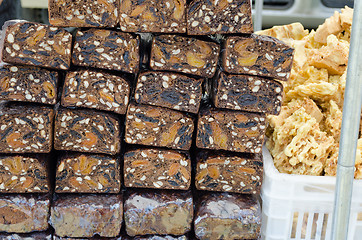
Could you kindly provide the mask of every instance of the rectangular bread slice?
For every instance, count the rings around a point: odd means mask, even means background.
[[[121,185],[120,166],[120,159],[115,157],[98,154],[90,154],[71,153],[67,154],[63,154],[59,159],[57,164],[55,193],[119,193]]]
[[[215,74],[220,50],[219,45],[213,42],[199,40],[195,38],[173,35],[161,35],[153,37],[150,59],[150,67],[154,70],[162,70],[179,72],[204,77],[211,77]]]
[[[82,107],[115,112],[119,114],[125,114],[129,103],[130,87],[129,83],[124,78],[106,73],[90,70],[82,70],[80,71],[68,72],[65,78],[61,100],[62,107]]]
[[[218,0],[220,1],[212,0],[194,0],[188,5],[187,12],[187,30],[188,34],[193,35],[225,34],[238,33],[252,33],[253,31],[251,4],[251,0]]]
[[[261,208],[258,200],[252,195],[247,195],[224,193],[213,193],[209,194],[205,194],[200,200],[196,208],[194,222],[195,234],[197,238],[201,240],[212,239],[223,239],[227,240],[240,239],[258,239],[260,234],[261,224]]]
[[[245,194],[259,194],[261,188],[263,173],[263,162],[261,154],[244,154],[228,153],[204,151],[198,154],[195,180],[196,188],[200,190],[227,192],[233,192]]]
[[[50,194],[26,194],[20,195],[0,194],[0,211],[1,215],[0,222],[0,232],[17,233],[29,233],[35,231],[46,231],[48,228],[48,223],[50,204]]]
[[[6,105],[0,112],[0,153],[48,153],[52,150],[53,140],[53,132],[54,112],[52,108],[48,107],[30,106]]]
[[[70,69],[71,53],[72,35],[65,30],[57,27],[51,27],[44,24],[28,22],[21,22],[10,26],[7,28],[4,40],[4,47],[2,53],[2,60],[7,63],[16,64],[32,65],[34,66],[65,70]]]
[[[135,94],[135,99],[137,103],[153,105],[193,113],[198,113],[202,96],[202,87],[203,79],[196,79],[181,74],[164,72],[145,72],[140,74],[139,73]]]
[[[115,0],[82,1],[64,0],[61,1],[57,0],[48,0],[48,8],[49,20],[50,24],[54,26],[65,27],[92,27],[107,28],[105,27],[113,28],[117,26],[119,21],[119,17],[118,13],[119,9],[119,1]]]
[[[49,155],[40,154],[36,155],[4,155],[0,156],[0,193],[46,193],[50,191],[49,160],[50,162]]]
[[[10,65],[6,65],[0,69],[0,100],[15,101],[30,102],[48,104],[55,105],[57,100],[58,77],[58,73],[55,71],[50,71],[45,69],[34,67],[20,66]]]
[[[120,27],[122,31],[129,32],[151,32],[174,33],[186,33],[186,0],[171,0],[167,1],[161,0],[145,0],[141,1],[137,0],[122,0],[120,8]]]
[[[283,86],[280,82],[265,78],[256,76],[240,75],[228,75],[224,73],[221,73],[219,78],[214,79],[214,87],[213,102],[216,107],[229,109],[263,113],[277,115],[280,113],[283,98]]]
[[[123,206],[122,195],[101,195],[89,194],[87,195],[59,195],[53,202],[51,208],[51,213],[49,221],[50,225],[54,228],[56,235],[62,237],[71,237],[88,238],[98,235],[101,237],[117,237],[120,233],[122,224],[123,210]]]
[[[224,43],[225,51],[223,51],[222,60],[222,66],[225,71],[229,73],[255,75],[265,77],[274,78],[279,80],[288,81],[293,61],[293,55],[294,49],[290,47],[283,42],[273,37],[252,34],[249,36],[236,36],[228,37]]]
[[[130,73],[137,73],[139,68],[139,63],[140,59],[139,52],[139,46],[140,42],[139,37],[136,37],[130,34],[112,30],[100,29],[91,28],[87,30],[82,29],[77,31],[72,55],[72,64],[79,66],[92,67],[96,68],[122,71]]]
[[[191,225],[193,217],[193,199],[190,191],[182,192],[165,192],[155,191],[139,191],[130,194],[126,199],[124,204],[124,208],[126,232],[129,236],[153,234],[166,235],[166,234],[175,235],[182,235],[191,230]]]
[[[205,108],[200,111],[198,121],[197,130],[196,147],[201,148],[220,150],[225,150],[238,152],[257,153],[261,153],[266,127],[266,119],[265,114],[236,111],[215,109],[209,108]]]
[[[54,148],[57,150],[65,150],[82,152],[101,153],[114,155],[120,152],[120,126],[119,119],[112,115],[106,113],[83,110],[59,109],[55,118],[55,133]]]
[[[194,127],[194,123],[192,118],[180,112],[164,108],[145,105],[140,105],[130,104],[127,112],[126,119],[125,142],[131,144],[136,144],[161,147],[165,147],[175,149],[186,150],[190,149]]]
[[[191,181],[191,161],[188,153],[171,150],[166,150],[153,148],[151,149],[136,149],[127,151],[124,156],[124,183],[126,187],[147,188],[172,189],[179,189],[184,190],[189,189]]]

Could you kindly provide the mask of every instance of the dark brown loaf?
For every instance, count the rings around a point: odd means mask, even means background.
[[[0,112],[0,153],[48,153],[52,150],[53,136],[53,131],[54,111],[49,107],[27,106],[9,106],[4,107]]]
[[[280,113],[282,103],[283,89],[283,85],[279,82],[269,79],[256,76],[240,75],[228,75],[224,73],[221,73],[220,77],[214,80],[215,81],[213,101],[214,105],[218,108],[225,108],[229,109],[263,113],[276,115]]]
[[[59,195],[58,198],[53,201],[51,208],[51,214],[49,222],[54,229],[57,236],[64,237],[75,237],[84,238],[91,237],[97,234],[101,237],[116,237],[119,235],[122,224],[123,210],[122,195],[97,195],[91,194],[89,195]]]
[[[193,113],[197,113],[199,109],[202,95],[202,85],[203,79],[196,79],[181,74],[162,72],[147,72],[139,74],[135,94],[135,99],[137,103],[153,105]]]
[[[252,33],[253,31],[252,17],[250,0],[221,0],[217,1],[213,0],[193,0],[189,5],[187,9],[187,30],[188,34],[193,35],[225,34],[232,33]]]
[[[56,27],[50,27],[44,24],[27,22],[21,22],[10,26],[7,28],[4,42],[4,46],[2,54],[2,60],[7,63],[30,65],[65,70],[70,68],[71,53],[72,35],[63,29]]]
[[[127,33],[102,29],[91,29],[87,30],[78,30],[76,34],[72,57],[73,65],[99,68],[103,69],[124,71],[130,73],[137,73],[139,68],[139,38]]]
[[[290,47],[281,41],[273,37],[251,34],[250,36],[244,37],[238,36],[232,37],[228,37],[225,42],[225,51],[223,51],[222,61],[222,65],[225,71],[229,73],[255,75],[272,78],[285,81],[289,79],[291,69],[293,60],[293,55],[294,49]]]
[[[65,107],[79,107],[92,108],[100,110],[111,111],[120,114],[125,114],[126,112],[129,101],[130,87],[128,82],[121,77],[106,73],[88,70],[81,70],[83,71],[69,72],[67,73],[64,84],[61,104]]]
[[[130,236],[140,235],[155,234],[165,235],[163,234],[178,235],[182,235],[190,231],[193,217],[193,201],[191,192],[158,192],[153,191],[151,192],[137,192],[133,193],[128,197],[126,198],[124,206],[125,213],[125,222],[127,234]]]
[[[60,193],[119,193],[120,191],[121,180],[120,173],[120,159],[118,158],[105,155],[95,154],[65,154],[59,158],[56,173],[56,181],[55,192]]]
[[[54,26],[67,27],[116,27],[119,21],[119,1],[115,0],[82,1],[65,0],[61,1],[55,0],[49,0],[48,2],[49,8],[48,6],[49,20],[50,24]]]
[[[163,70],[179,72],[205,77],[212,77],[216,71],[220,48],[218,44],[189,37],[170,35],[161,35],[153,37],[150,60],[150,67],[154,70]]]
[[[200,111],[198,120],[197,131],[196,146],[200,148],[223,150],[252,153],[261,153],[266,127],[265,114],[236,111],[226,110],[220,110],[209,108],[205,108]]]
[[[48,223],[50,203],[50,194],[38,194],[10,195],[0,194],[0,232],[17,233],[27,233],[35,231],[44,231],[48,229]]]
[[[155,149],[134,149],[126,152],[124,156],[124,183],[126,187],[170,189],[179,189],[184,190],[189,189],[191,181],[191,162],[189,154],[185,152],[180,152],[171,150]]]
[[[43,69],[34,67],[18,66],[6,65],[0,69],[0,100],[16,101],[31,102],[49,104],[55,105],[57,98],[58,78],[58,73],[54,71],[50,71]]]
[[[172,0],[168,1],[160,0],[145,0],[141,1],[137,0],[122,0],[120,8],[120,27],[122,31],[129,32],[152,32],[175,33],[186,33],[186,0]]]
[[[50,188],[49,169],[49,162],[50,160],[48,155],[39,155],[28,156],[14,155],[4,155],[0,156],[0,193],[28,193],[32,192],[37,193],[45,193],[49,192]]]
[[[102,153],[114,155],[120,152],[120,126],[118,118],[106,113],[83,110],[59,109],[55,118],[55,135],[54,148],[57,150],[66,150],[83,152]]]
[[[261,188],[263,173],[263,163],[261,155],[253,154],[245,154],[210,152],[204,151],[198,155],[195,180],[196,188],[200,190],[241,193],[246,194],[258,194]]]
[[[222,239],[226,240],[243,239],[256,239],[260,236],[261,220],[261,210],[259,202],[256,200],[255,196],[225,193],[210,193],[212,194],[207,194],[200,200],[198,205],[196,208],[194,224],[195,232],[196,237],[201,240],[212,239]]]
[[[151,106],[130,104],[127,113],[126,119],[125,142],[131,144],[138,144],[151,146],[164,147],[183,150],[187,150],[190,149],[194,127],[193,119],[180,112],[164,108]]]

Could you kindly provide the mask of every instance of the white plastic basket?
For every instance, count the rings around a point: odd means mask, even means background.
[[[275,167],[271,155],[264,145],[263,151],[264,165],[264,178],[261,192],[262,204],[262,239],[273,240],[300,239],[322,239],[330,240],[334,199],[334,193],[336,178],[325,176],[311,176],[284,174],[279,172]],[[349,227],[348,240],[355,240],[362,239],[362,180],[354,180],[350,222]]]

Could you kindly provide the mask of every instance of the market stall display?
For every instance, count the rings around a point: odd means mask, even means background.
[[[283,86],[279,81],[289,79],[294,49],[273,37],[263,37],[252,34],[251,8],[250,1],[186,1],[182,0],[148,1],[123,0],[119,3],[113,0],[106,0],[83,3],[67,0],[63,1],[49,0],[50,26],[26,22],[15,22],[4,28],[5,38],[2,61],[13,64],[0,71],[0,96],[13,96],[3,99],[20,101],[16,108],[23,115],[2,118],[0,137],[0,152],[16,149],[18,159],[26,158],[22,151],[36,153],[32,148],[45,146],[44,137],[49,143],[46,147],[49,154],[48,191],[52,194],[50,216],[46,216],[50,226],[35,230],[44,231],[51,228],[54,239],[121,239],[236,239],[255,239],[259,237],[261,226],[261,212],[258,198],[263,174],[262,150],[267,126],[266,114],[278,114],[281,109]],[[27,191],[46,188],[40,182],[26,178],[32,174],[39,178],[39,171],[32,171],[36,164],[17,162],[15,167],[8,162],[16,159],[2,160],[0,156],[0,187],[7,193],[22,187]],[[49,119],[34,117],[30,109],[49,109]],[[0,220],[12,218],[5,207],[0,204]],[[9,87],[21,92],[18,99],[9,93]],[[17,179],[8,176],[11,168]],[[21,94],[35,106],[24,102]],[[38,76],[41,71],[45,73],[41,80]],[[29,125],[35,132],[27,133]],[[27,68],[21,64],[36,65]],[[14,61],[20,57],[24,62]],[[13,233],[22,233],[16,228]],[[0,110],[0,121],[4,111]]]

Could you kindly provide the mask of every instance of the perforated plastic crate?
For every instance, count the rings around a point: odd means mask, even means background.
[[[261,192],[262,204],[262,239],[272,240],[299,239],[323,239],[330,240],[334,199],[334,193],[336,178],[325,176],[315,176],[295,175],[280,173],[275,167],[271,155],[264,145],[263,151],[264,161],[264,178]],[[355,240],[362,239],[362,180],[354,180],[348,240]]]

